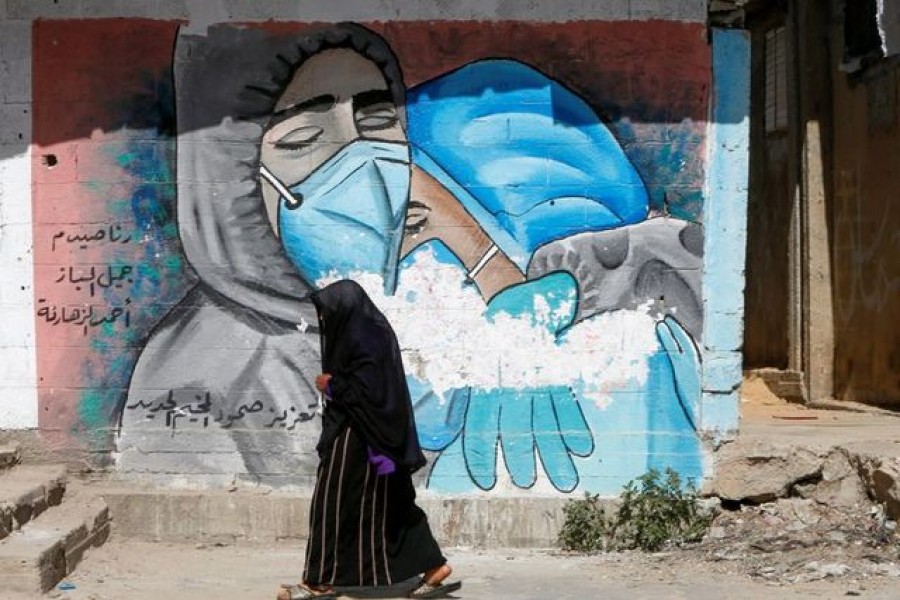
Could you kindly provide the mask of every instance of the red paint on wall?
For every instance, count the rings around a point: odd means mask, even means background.
[[[412,86],[478,59],[488,57],[516,59],[528,63],[558,80],[582,96],[598,110],[642,121],[706,120],[708,105],[707,91],[710,78],[711,60],[704,25],[658,21],[623,22],[583,21],[563,23],[496,22],[427,23],[403,22],[369,25],[383,34],[400,59],[407,85]]]

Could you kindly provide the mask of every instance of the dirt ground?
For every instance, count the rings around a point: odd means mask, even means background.
[[[792,403],[774,394],[761,377],[751,375],[744,377],[741,388],[741,424],[752,423],[782,423],[786,424],[795,423],[804,423],[833,422],[853,418],[857,413],[849,411],[814,409],[796,403]]]
[[[746,574],[732,560],[703,559],[700,552],[673,551],[649,555],[637,553],[573,556],[551,551],[482,552],[468,549],[451,549],[446,552],[455,568],[454,578],[463,579],[464,587],[454,597],[505,600],[555,598],[561,599],[654,600],[690,599],[695,600],[777,600],[799,598],[837,599],[852,596],[881,600],[900,598],[900,579],[886,575],[825,577],[818,580],[793,583]],[[274,598],[278,582],[294,580],[300,567],[302,549],[294,547],[199,546],[111,540],[107,545],[92,552],[71,578],[63,582],[75,587],[65,591],[57,588],[48,597],[75,600],[241,600]],[[356,591],[347,597],[402,597],[406,587],[399,586],[364,596]]]
[[[445,551],[464,586],[457,598],[511,599],[580,598],[671,600],[746,600],[804,598],[830,599],[860,597],[881,600],[900,599],[900,542],[895,525],[878,507],[863,505],[850,509],[839,509],[802,498],[783,498],[760,506],[721,506],[705,538],[698,543],[653,554],[634,552],[582,556],[556,551],[483,551],[467,548],[452,548]],[[302,563],[302,547],[281,545],[275,547],[152,543],[122,540],[114,537],[103,547],[92,551],[67,582],[75,588],[51,592],[50,597],[74,600],[209,600],[272,599],[278,583],[297,580]],[[403,597],[407,587],[380,590],[375,597]],[[350,589],[347,597],[374,597]]]

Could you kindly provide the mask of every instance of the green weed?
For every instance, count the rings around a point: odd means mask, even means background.
[[[584,499],[569,501],[564,508],[565,521],[559,534],[559,542],[563,549],[580,552],[614,551],[637,549],[656,552],[667,545],[677,545],[700,540],[708,529],[713,517],[699,507],[696,491],[692,485],[683,485],[678,473],[667,468],[664,474],[651,470],[626,485],[620,498],[618,510],[614,513],[602,506],[597,495],[586,494]]]

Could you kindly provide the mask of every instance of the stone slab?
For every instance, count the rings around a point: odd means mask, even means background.
[[[67,495],[64,502],[58,507],[43,514],[33,525],[47,531],[57,532],[60,536],[65,550],[67,574],[72,572],[87,549],[102,544],[108,536],[110,529],[110,514],[108,506],[102,497],[85,494]]]
[[[0,474],[0,540],[21,527],[51,507],[59,504],[65,492],[67,480],[66,467],[61,465],[20,465]]]
[[[117,538],[149,541],[213,543],[272,543],[288,540],[303,540],[307,538],[310,499],[308,495],[238,490],[233,492],[218,491],[131,490],[112,487],[91,487],[91,492],[102,496],[108,502],[114,522],[114,530]],[[566,498],[540,498],[465,497],[443,498],[420,494],[417,502],[428,515],[434,535],[442,545],[481,548],[543,548],[555,546],[562,523]]]
[[[0,588],[8,592],[21,593],[39,593],[49,590],[66,575],[65,550],[63,542],[57,533],[37,529],[32,531],[21,531],[0,542]]]
[[[0,590],[19,593],[41,593],[52,588],[67,575],[71,574],[89,548],[99,546],[108,539],[110,528],[108,507],[101,497],[80,496],[68,499],[61,505],[45,513],[0,543]]]

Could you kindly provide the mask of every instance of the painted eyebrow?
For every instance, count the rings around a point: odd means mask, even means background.
[[[291,106],[273,113],[269,127],[271,127],[302,112],[324,112],[333,107],[336,102],[336,96],[327,94],[317,96]]]
[[[395,105],[394,99],[392,93],[388,90],[370,90],[362,92],[353,96],[353,108],[354,112],[368,107],[374,105],[388,103]]]

